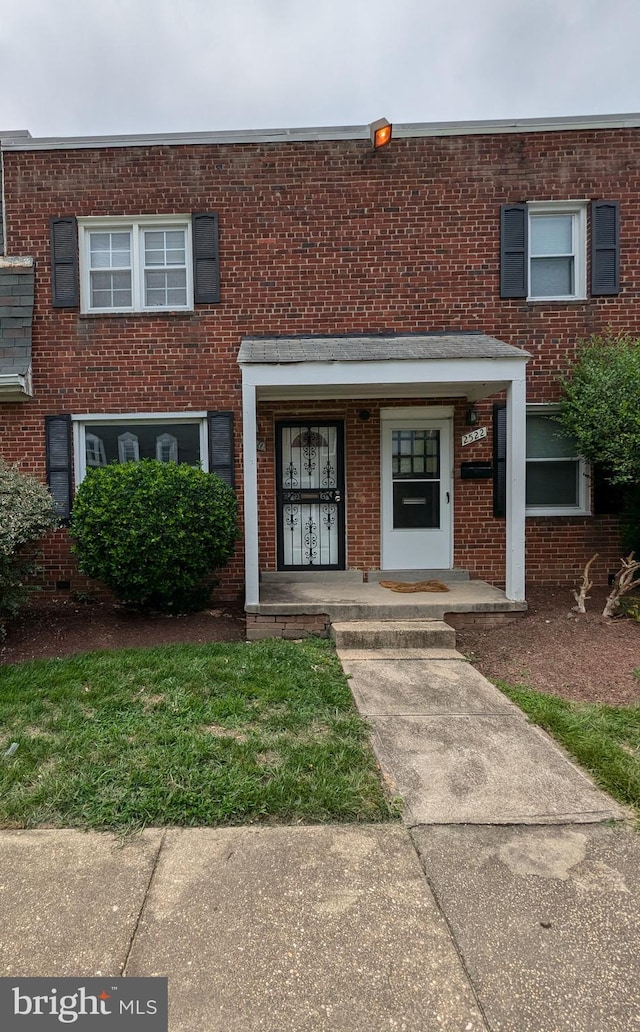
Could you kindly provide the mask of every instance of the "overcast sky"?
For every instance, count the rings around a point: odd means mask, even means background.
[[[0,130],[29,129],[35,137],[307,126],[362,125],[383,115],[395,123],[632,112],[640,111],[640,2],[636,0],[3,0],[0,13]]]

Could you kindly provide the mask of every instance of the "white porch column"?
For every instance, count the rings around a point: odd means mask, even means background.
[[[257,473],[257,430],[256,407],[256,389],[253,383],[247,382],[246,370],[243,370],[243,454],[244,476],[244,526],[245,548],[245,604],[259,604],[258,506]]]
[[[507,390],[506,416],[507,422],[506,477],[506,555],[505,586],[507,599],[524,602],[525,596],[525,486],[526,464],[526,384],[523,374],[521,378],[512,380]]]

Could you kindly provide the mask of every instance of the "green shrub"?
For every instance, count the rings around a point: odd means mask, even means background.
[[[8,464],[0,457],[0,638],[6,634],[6,622],[17,614],[36,585],[24,583],[38,571],[37,558],[37,544],[46,532],[56,526],[58,521],[52,499],[46,487],[34,477],[22,473],[14,466]]]
[[[226,564],[233,553],[237,534],[237,509],[234,493],[218,476],[187,465],[144,460],[90,470],[76,493],[72,514],[71,531],[81,572],[104,583],[123,601],[143,608],[179,611],[202,608],[211,593],[210,574]]]

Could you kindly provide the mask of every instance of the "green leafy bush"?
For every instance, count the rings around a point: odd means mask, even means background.
[[[72,514],[71,531],[81,572],[104,583],[123,601],[145,608],[180,611],[198,609],[206,603],[210,593],[210,574],[226,564],[233,553],[237,534],[237,508],[234,493],[218,476],[187,465],[145,460],[90,470],[76,493]]]
[[[594,336],[582,344],[576,362],[569,375],[562,380],[563,394],[560,417],[563,427],[575,437],[581,454],[591,462],[600,464],[605,479],[621,491],[623,507],[621,517],[621,550],[626,554],[633,550],[640,556],[640,339],[625,334],[617,336],[610,333],[604,336]]]
[[[564,428],[576,438],[581,454],[591,462],[600,462],[611,484],[640,484],[640,340],[627,335],[618,336],[608,335],[603,337],[594,336],[582,344],[575,365],[568,376],[562,380],[563,394],[560,418]]]
[[[58,521],[51,496],[45,486],[35,478],[21,472],[15,467],[0,459],[0,638],[6,634],[6,622],[17,614],[35,586],[24,582],[38,571],[37,558],[37,544],[46,532],[56,526]]]

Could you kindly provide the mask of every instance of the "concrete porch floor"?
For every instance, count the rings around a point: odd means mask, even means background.
[[[365,620],[442,620],[445,614],[516,614],[526,611],[527,603],[508,600],[503,590],[480,580],[470,580],[464,571],[373,571],[366,584],[360,571],[297,573],[264,573],[260,580],[260,603],[244,607],[248,615],[279,616],[326,614],[331,622]],[[379,579],[409,582],[436,579],[448,584],[448,592],[399,593],[379,585]]]

